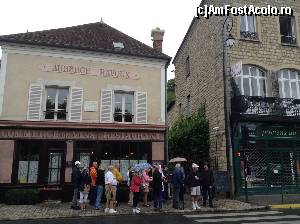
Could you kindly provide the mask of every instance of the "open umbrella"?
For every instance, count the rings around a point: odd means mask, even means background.
[[[168,162],[173,163],[182,162],[186,162],[188,161],[184,158],[180,157],[177,157],[172,159]]]
[[[132,169],[136,171],[139,171],[151,168],[153,167],[148,163],[141,163],[139,164],[135,164]]]

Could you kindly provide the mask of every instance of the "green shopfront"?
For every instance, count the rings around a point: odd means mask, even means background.
[[[300,193],[300,125],[288,123],[250,122],[239,122],[235,127],[233,131],[233,155],[236,189],[236,193],[239,195],[244,194],[246,182],[247,184],[249,194],[275,194],[283,192],[288,193]],[[246,176],[244,171],[246,167],[248,171]]]

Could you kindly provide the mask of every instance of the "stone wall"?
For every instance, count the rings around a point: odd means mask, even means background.
[[[168,127],[171,128],[178,119],[178,106],[175,101],[174,104],[168,108]]]

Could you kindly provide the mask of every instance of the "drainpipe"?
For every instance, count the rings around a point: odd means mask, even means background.
[[[168,124],[167,107],[167,68],[169,64],[169,61],[165,66],[165,123],[167,126],[165,133],[165,164],[167,164],[169,160],[168,149]]]

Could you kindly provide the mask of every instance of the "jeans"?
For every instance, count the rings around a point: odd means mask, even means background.
[[[133,192],[133,208],[136,208],[137,207],[139,198],[140,192]]]
[[[72,203],[72,207],[76,207],[77,205],[78,192],[78,188],[74,188],[73,195]]]
[[[103,193],[103,189],[104,189],[102,185],[97,185],[96,188],[96,197],[95,208],[98,209],[102,207],[101,202],[102,197]]]
[[[180,187],[175,187],[177,188],[173,188],[173,208],[177,209],[179,208],[180,194]]]
[[[212,191],[210,187],[208,186],[202,186],[202,190],[203,202],[203,206],[206,206],[207,200],[207,196],[209,201],[209,206],[211,207],[213,206],[212,201]]]
[[[155,189],[153,190],[154,198],[154,208],[157,208],[162,209],[162,191],[157,189]]]
[[[96,196],[97,192],[96,186],[91,186],[91,189],[89,194],[90,204],[94,204],[96,200]]]

